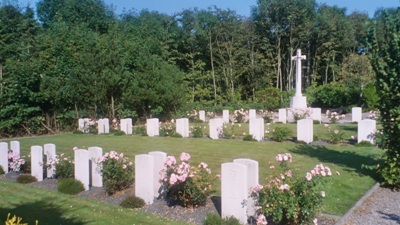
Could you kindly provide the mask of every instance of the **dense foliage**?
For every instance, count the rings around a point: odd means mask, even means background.
[[[130,117],[142,119],[156,116],[163,120],[195,108],[216,109],[226,106],[238,109],[244,106],[270,110],[286,107],[294,87],[294,63],[290,58],[299,47],[308,58],[303,65],[304,89],[313,86],[318,94],[314,99],[315,105],[337,107],[359,104],[368,101],[368,107],[377,107],[373,89],[363,91],[364,87],[374,82],[374,72],[364,54],[368,54],[365,41],[367,30],[365,24],[372,20],[364,13],[354,12],[348,15],[345,8],[317,4],[315,0],[258,0],[249,18],[245,18],[232,11],[211,7],[207,9],[187,9],[172,15],[145,10],[138,12],[133,10],[117,15],[102,0],[40,0],[35,11],[30,6],[23,8],[13,1],[3,1],[0,5],[0,137],[52,133],[76,129],[76,119],[84,117],[117,119]],[[337,94],[336,90],[344,84],[347,91]],[[327,95],[323,94],[324,90],[331,90]],[[363,92],[369,97],[363,99]],[[330,85],[323,88],[319,85]]]
[[[382,139],[382,148],[385,149],[384,162],[379,168],[379,172],[383,180],[383,184],[399,189],[400,187],[400,109],[400,46],[400,8],[396,11],[384,12],[381,14],[379,23],[375,22],[371,27],[370,34],[368,38],[373,68],[376,72],[377,80],[377,87],[380,98],[378,106],[380,112],[383,130]]]

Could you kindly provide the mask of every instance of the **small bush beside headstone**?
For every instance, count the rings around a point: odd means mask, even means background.
[[[27,184],[35,182],[37,182],[37,178],[29,174],[20,174],[22,175],[18,176],[16,181],[19,183],[23,184]]]
[[[58,191],[64,193],[64,194],[75,195],[85,190],[84,187],[83,183],[81,181],[77,180],[74,178],[66,178],[59,181],[57,188]]]
[[[144,200],[143,199],[136,196],[130,195],[132,196],[127,196],[120,204],[121,207],[126,208],[133,208],[131,209],[137,208],[141,208],[145,206],[146,205]]]

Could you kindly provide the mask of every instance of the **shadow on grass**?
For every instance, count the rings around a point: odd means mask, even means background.
[[[30,225],[35,225],[37,220],[39,225],[51,225],[58,224],[79,225],[83,225],[89,222],[88,221],[84,222],[79,218],[67,218],[64,214],[65,209],[60,206],[68,203],[60,202],[58,199],[48,198],[48,199],[30,203],[20,205],[16,204],[14,207],[6,208],[1,208],[0,213],[0,221],[6,220],[9,213],[11,219],[14,215],[23,219],[21,221]],[[80,211],[79,207],[74,209],[68,210],[69,212],[74,211]],[[56,204],[52,203],[58,201]]]
[[[376,180],[377,179],[376,170],[365,168],[368,167],[373,167],[382,161],[375,159],[379,157],[369,156],[365,156],[359,155],[353,152],[347,151],[337,151],[329,149],[324,146],[316,145],[298,145],[293,149],[289,151],[297,154],[306,155],[313,158],[317,158],[320,162],[332,163],[341,166],[345,167],[345,170],[351,172],[355,172],[362,175],[368,176]]]

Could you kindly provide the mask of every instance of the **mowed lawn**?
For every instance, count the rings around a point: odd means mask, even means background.
[[[32,145],[43,145],[47,143],[52,143],[56,145],[57,154],[63,153],[73,156],[73,147],[84,148],[95,146],[103,147],[103,152],[114,150],[125,155],[133,162],[136,154],[145,154],[151,151],[163,151],[178,158],[181,152],[187,152],[192,156],[191,165],[197,166],[199,162],[205,162],[210,166],[214,175],[220,174],[221,164],[239,158],[249,158],[259,162],[260,178],[260,183],[264,184],[268,176],[271,172],[269,166],[273,164],[278,167],[274,157],[279,153],[291,153],[293,157],[293,162],[289,164],[295,175],[303,178],[316,164],[321,163],[330,167],[334,175],[320,188],[326,192],[324,204],[322,211],[325,213],[342,216],[375,184],[375,172],[364,168],[364,166],[373,166],[379,163],[382,151],[376,147],[358,147],[348,144],[340,144],[336,145],[326,144],[313,145],[297,144],[291,141],[281,143],[272,141],[254,142],[247,142],[239,139],[225,140],[213,140],[206,138],[149,137],[137,135],[115,136],[111,134],[93,135],[63,134],[59,135],[19,138],[22,155],[28,155]],[[54,223],[46,223],[51,215],[44,209],[53,208],[57,217],[77,221],[76,223],[68,222],[68,224],[172,224],[175,223],[147,214],[143,214],[135,210],[128,210],[105,204],[76,198],[3,180],[0,180],[0,221],[4,219],[8,212],[32,219],[38,219],[40,225]],[[351,124],[330,125],[335,129],[345,132],[344,138],[349,140],[352,135],[357,136],[357,125]],[[326,128],[322,125],[314,125],[314,134],[321,139],[329,139]],[[295,136],[296,125],[292,124],[272,124],[270,130],[277,126],[287,126],[293,130],[293,136]],[[244,124],[240,127],[235,128],[238,134],[247,133],[248,125]],[[220,181],[215,183],[216,195],[220,195]],[[24,211],[30,208],[34,209],[30,215]],[[119,221],[123,218],[127,220]]]

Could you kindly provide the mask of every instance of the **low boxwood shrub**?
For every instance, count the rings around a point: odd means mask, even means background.
[[[204,225],[241,225],[240,221],[234,217],[232,216],[230,217],[222,218],[217,214],[213,213],[209,213],[204,221]]]
[[[80,130],[75,130],[71,133],[76,134],[85,134]]]
[[[354,145],[357,147],[370,147],[374,146],[371,142],[367,141],[362,141]]]
[[[29,174],[22,174],[18,176],[16,181],[19,183],[26,184],[30,183],[37,182],[37,178]]]
[[[126,208],[141,208],[145,206],[146,205],[145,201],[141,198],[136,196],[130,195],[132,196],[127,196],[120,204],[121,207]]]
[[[1,165],[0,168],[0,175],[5,174],[5,172],[3,168],[2,167]]]
[[[249,134],[247,136],[246,134],[243,138],[243,141],[252,141],[256,142],[257,140],[253,138],[253,136]]]
[[[171,137],[179,138],[183,138],[184,137],[180,134],[175,132],[175,133],[172,134]]]
[[[113,135],[116,136],[122,136],[127,134],[123,131],[121,130],[120,130],[113,132]]]
[[[65,194],[75,195],[85,190],[82,182],[73,178],[67,178],[60,180],[60,182],[58,184],[57,190]]]

